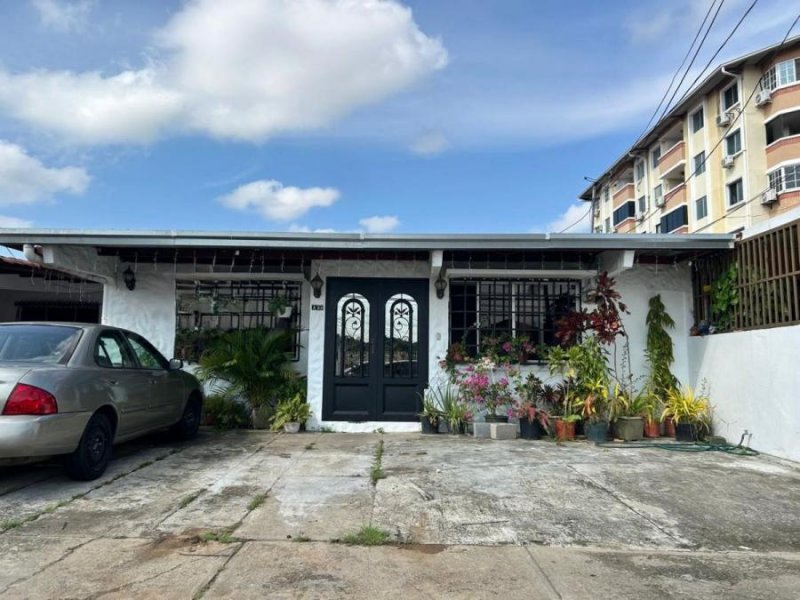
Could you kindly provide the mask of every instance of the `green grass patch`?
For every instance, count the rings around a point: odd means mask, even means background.
[[[383,545],[389,542],[390,533],[368,525],[364,525],[358,532],[346,535],[341,539],[341,543],[349,545],[374,546],[379,545]]]
[[[295,542],[302,543],[310,542],[311,538],[306,536],[300,535],[301,536],[296,536],[291,539]]]
[[[179,505],[179,509],[185,508],[193,502],[205,491],[201,489],[185,497],[180,501]]]
[[[370,470],[370,478],[373,485],[376,485],[379,480],[386,478],[385,473],[382,468],[382,459],[384,451],[384,442],[381,438],[376,446],[373,463]]]
[[[265,501],[267,497],[267,493],[258,494],[252,498],[247,507],[248,511],[252,511],[256,509],[262,505]]]
[[[227,544],[241,542],[240,538],[233,536],[231,531],[227,530],[222,530],[220,531],[209,531],[200,533],[197,537],[201,542],[210,542],[212,541]]]

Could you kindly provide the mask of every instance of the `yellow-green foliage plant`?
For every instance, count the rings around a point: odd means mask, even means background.
[[[699,436],[711,432],[711,406],[708,396],[701,391],[697,394],[691,386],[686,386],[682,389],[674,388],[668,391],[665,407],[662,413],[662,421],[667,418],[672,418],[676,425],[682,423],[693,424]]]

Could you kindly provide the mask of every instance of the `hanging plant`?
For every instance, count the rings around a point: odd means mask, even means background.
[[[711,311],[715,327],[718,331],[730,331],[733,327],[734,319],[736,308],[739,303],[739,294],[737,286],[738,274],[738,269],[736,263],[731,263],[722,273],[718,279],[712,284]]]
[[[645,354],[650,366],[650,386],[659,398],[664,399],[669,391],[677,387],[678,381],[670,370],[670,366],[674,361],[674,345],[668,330],[674,329],[676,323],[667,312],[659,294],[649,299],[649,308],[646,318],[647,333]]]

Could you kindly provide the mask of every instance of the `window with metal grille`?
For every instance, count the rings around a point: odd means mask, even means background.
[[[482,347],[488,340],[505,339],[526,335],[534,346],[544,345],[551,346],[557,343],[555,335],[558,321],[572,311],[581,307],[581,281],[572,279],[483,279],[464,278],[450,280],[450,343],[463,342],[470,356],[478,356]]]
[[[691,128],[693,133],[697,132],[703,128],[704,124],[704,113],[702,108],[701,108],[691,114],[691,122],[692,126]]]
[[[619,206],[613,213],[613,222],[615,227],[625,220],[629,218],[635,217],[636,203],[631,200]]]
[[[239,329],[252,329],[261,327],[269,329],[289,329],[295,332],[291,348],[286,349],[295,360],[299,360],[301,312],[301,283],[297,281],[265,280],[247,281],[177,281],[177,320],[178,338],[194,339],[188,332],[221,332]],[[283,296],[291,309],[291,315],[282,318],[269,310],[269,302],[276,296]],[[200,348],[195,348],[192,354],[194,358]]]

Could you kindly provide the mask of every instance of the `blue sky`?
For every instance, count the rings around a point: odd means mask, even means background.
[[[558,231],[586,212],[575,199],[587,183],[582,177],[599,175],[641,132],[692,38],[711,0],[537,2],[532,0],[225,0],[165,1],[21,0],[0,4],[0,226],[238,230],[325,230],[409,233]],[[782,0],[761,0],[719,58],[729,58],[781,40],[794,16]],[[751,1],[727,0],[697,63],[704,64]]]

